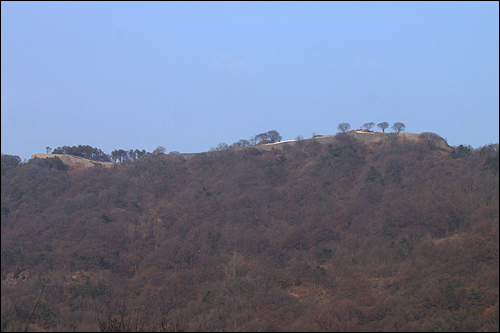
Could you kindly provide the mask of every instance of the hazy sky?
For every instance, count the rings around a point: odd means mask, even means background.
[[[404,122],[408,133],[434,132],[447,139],[450,145],[469,144],[476,147],[499,141],[499,2],[155,2],[2,2],[1,7],[1,152],[25,159],[36,153],[45,153],[45,147],[89,145],[110,154],[113,149],[143,149],[150,151],[161,145],[168,151],[205,152],[223,142],[229,144],[275,128],[287,140],[319,134],[336,134],[338,123],[349,122],[353,130],[368,122]]]

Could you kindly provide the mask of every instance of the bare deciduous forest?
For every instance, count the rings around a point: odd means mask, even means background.
[[[187,160],[178,154],[145,154],[139,160],[117,163],[112,167],[75,168],[57,162],[57,158],[38,160],[13,166],[2,159],[1,198],[1,331],[175,331],[499,331],[499,159],[498,144],[473,149],[462,146],[445,149],[434,146],[431,140],[408,142],[395,139],[388,142],[362,142],[340,133],[333,144],[323,145],[310,138],[281,150],[261,151],[253,147],[209,151]]]

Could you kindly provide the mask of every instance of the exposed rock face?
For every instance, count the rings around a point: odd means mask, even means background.
[[[63,154],[35,154],[30,158],[52,158],[56,157],[60,158],[63,163],[67,165],[75,165],[80,166],[91,167],[97,165],[102,165],[106,167],[110,167],[115,163],[111,162],[102,162],[94,161],[80,157],[71,155]]]

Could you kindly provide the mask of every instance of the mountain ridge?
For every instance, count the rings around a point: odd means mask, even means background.
[[[357,140],[365,142],[394,142],[399,140],[404,141],[406,140],[415,142],[422,141],[427,141],[436,146],[448,150],[452,149],[443,138],[436,134],[432,133],[424,133],[420,134],[410,133],[391,133],[375,132],[364,130],[352,130],[345,133],[347,135]],[[253,147],[261,151],[267,151],[275,149],[283,149],[287,146],[292,146],[312,141],[315,141],[321,144],[330,144],[334,143],[339,134],[344,134],[343,132],[335,135],[315,135],[314,137],[300,140],[289,140],[272,143],[261,144],[245,147],[232,147],[228,148],[236,151]],[[66,165],[90,167],[98,165],[106,167],[112,167],[117,162],[105,162],[95,161],[77,156],[66,154],[34,154],[30,158],[53,158],[58,157]],[[181,156],[185,159],[188,160],[199,154],[204,154],[203,153],[175,153],[176,155]]]

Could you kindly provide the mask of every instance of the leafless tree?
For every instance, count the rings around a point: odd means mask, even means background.
[[[375,127],[375,123],[373,122],[369,122],[364,124],[363,125],[362,127],[368,130],[369,132],[374,125]]]
[[[151,153],[159,155],[160,154],[165,154],[166,150],[167,149],[162,146],[159,146]]]
[[[378,127],[382,129],[383,132],[385,132],[385,129],[389,127],[389,123],[385,122],[384,122],[377,124]]]
[[[405,126],[404,124],[400,122],[396,122],[392,127],[393,131],[394,130],[399,134],[400,132],[405,130]]]
[[[275,130],[271,130],[267,132],[268,139],[274,142],[280,142],[282,138],[279,133]]]
[[[337,128],[344,133],[350,128],[350,124],[348,123],[340,123]]]
[[[210,150],[211,151],[224,151],[228,149],[229,149],[229,145],[223,142],[221,143],[219,143],[217,147],[214,148],[213,146]]]
[[[257,144],[265,140],[269,140],[269,138],[268,133],[261,133],[254,136],[253,139],[255,142],[255,144]]]
[[[248,140],[242,139],[237,142],[233,143],[232,146],[237,147],[246,147],[251,145],[251,144]]]

